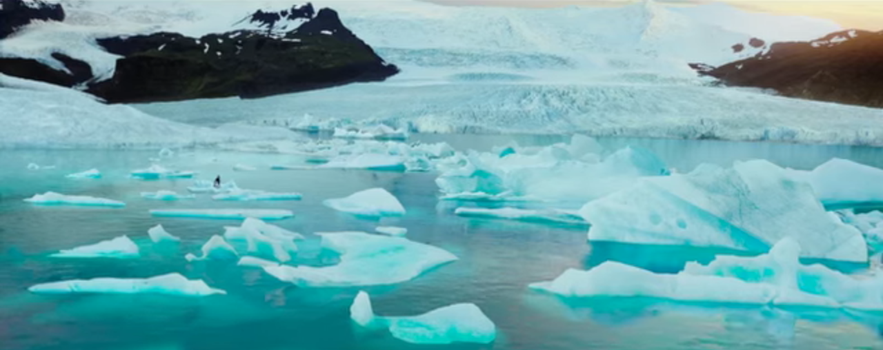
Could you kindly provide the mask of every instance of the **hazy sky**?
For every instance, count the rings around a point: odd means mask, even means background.
[[[804,15],[834,20],[845,27],[872,30],[883,30],[883,0],[836,1],[824,0],[781,0],[775,1],[753,0],[722,0],[750,10],[797,15]],[[626,3],[630,0],[608,0],[604,1],[592,0],[429,0],[434,2],[450,4],[523,6],[540,7],[580,4],[589,5]],[[679,3],[701,2],[703,1],[679,0],[659,0],[660,2]]]

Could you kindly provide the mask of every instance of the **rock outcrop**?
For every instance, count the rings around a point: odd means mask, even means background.
[[[63,21],[65,17],[65,12],[60,4],[53,4],[38,0],[0,0],[0,39],[5,38],[14,33],[17,29],[34,21]]]

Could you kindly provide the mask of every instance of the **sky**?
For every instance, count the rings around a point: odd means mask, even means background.
[[[837,22],[844,27],[871,30],[883,30],[883,0],[846,0],[842,1],[820,0],[780,0],[776,1],[754,0],[722,0],[725,2],[730,3],[749,10],[784,14],[809,16],[830,19]],[[626,3],[630,0],[608,0],[604,1],[592,0],[429,0],[438,3],[461,5],[490,5],[538,7],[561,6],[577,4],[596,6],[600,4],[621,3]],[[658,0],[659,2],[678,3],[698,3],[703,1],[679,0]]]

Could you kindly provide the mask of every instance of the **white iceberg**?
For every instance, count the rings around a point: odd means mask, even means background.
[[[54,166],[42,166],[35,163],[30,163],[25,167],[29,170],[49,170],[57,168]]]
[[[473,343],[488,344],[493,342],[496,338],[496,328],[494,324],[475,304],[467,303],[456,304],[433,310],[424,314],[415,316],[383,317],[374,315],[369,295],[365,291],[360,291],[350,308],[351,319],[357,324],[363,327],[388,329],[394,337],[409,343],[420,344],[436,344]]]
[[[232,242],[238,240],[245,241],[247,245],[246,252],[257,254],[263,256],[272,256],[276,261],[284,263],[292,260],[292,254],[297,254],[298,248],[291,238],[282,238],[272,237],[252,228],[246,227],[226,227],[224,237]]]
[[[333,137],[338,138],[371,139],[398,140],[406,140],[408,137],[408,133],[406,130],[393,128],[383,124],[373,126],[368,126],[360,128],[351,127],[345,128],[335,127]]]
[[[30,198],[25,199],[24,201],[36,204],[45,205],[61,205],[84,206],[117,207],[125,207],[125,203],[120,201],[96,197],[67,195],[61,194],[54,192],[47,192],[43,194],[37,194]]]
[[[193,218],[216,219],[236,219],[257,218],[265,220],[279,220],[289,218],[294,216],[293,212],[288,210],[270,209],[182,209],[178,210],[150,210],[151,215],[158,217],[180,217]]]
[[[165,179],[187,178],[191,178],[196,174],[191,171],[180,171],[168,169],[160,165],[155,164],[150,167],[145,169],[140,169],[132,171],[130,175],[134,178],[146,180]]]
[[[369,153],[364,153],[353,156],[347,155],[334,158],[327,162],[316,167],[323,169],[360,169],[382,171],[404,171],[406,168],[405,163],[405,159],[400,156],[392,155]]]
[[[263,267],[267,273],[283,281],[306,287],[334,287],[384,285],[400,283],[413,279],[431,269],[457,260],[456,256],[440,248],[412,241],[405,238],[373,235],[362,232],[321,233],[323,248],[340,254],[340,260],[337,265],[322,267],[301,266],[295,267],[282,265]]]
[[[256,171],[257,169],[258,168],[249,165],[241,164],[236,164],[235,166],[234,164],[233,170],[238,171]]]
[[[868,261],[867,246],[859,231],[825,212],[809,184],[795,179],[780,167],[766,161],[736,162],[730,170],[704,163],[688,174],[644,179],[631,187],[586,204],[579,212],[591,225],[587,238],[592,241],[612,241],[643,244],[685,245],[728,248],[753,252],[767,252],[779,239],[792,236],[803,248],[803,257],[858,262]]]
[[[219,187],[214,187],[213,181],[201,180],[195,180],[193,184],[187,188],[189,192],[196,193],[224,193],[240,189],[234,181],[230,181],[221,183]]]
[[[130,239],[126,235],[109,240],[103,241],[90,245],[82,246],[67,250],[62,250],[57,253],[49,255],[50,257],[63,258],[119,258],[123,259],[130,258],[136,258],[140,256],[140,252],[138,246]]]
[[[808,306],[832,308],[849,308],[867,310],[883,310],[883,275],[855,277],[845,275],[821,265],[802,265],[799,261],[801,247],[793,238],[785,238],[774,246],[770,253],[755,257],[719,256],[707,266],[690,262],[683,271],[677,274],[658,274],[616,262],[606,262],[588,271],[568,270],[553,281],[531,284],[532,288],[546,291],[567,297],[652,297],[691,302],[711,302],[787,306]]]
[[[214,235],[202,246],[201,251],[202,255],[199,256],[189,253],[184,257],[188,261],[215,260],[235,260],[239,256],[234,247],[229,244],[222,236]]]
[[[324,205],[336,210],[357,215],[378,217],[385,216],[401,216],[407,213],[405,209],[395,196],[384,189],[380,188],[373,188],[357,192],[345,198],[330,199],[323,201]]]
[[[571,211],[559,209],[545,209],[541,210],[533,209],[522,209],[509,207],[492,209],[460,207],[455,209],[454,213],[459,216],[469,217],[490,218],[495,218],[533,222],[545,222],[558,223],[572,225],[579,225],[588,226],[588,223],[575,211]]]
[[[98,278],[86,280],[73,280],[47,283],[35,285],[28,288],[31,293],[52,294],[85,293],[120,294],[159,294],[181,296],[206,296],[218,294],[227,294],[223,290],[211,288],[202,280],[189,280],[177,273],[170,274],[147,278]]]
[[[234,189],[228,192],[215,195],[211,198],[215,200],[228,201],[281,201],[298,200],[302,199],[302,194],[294,192],[288,193],[276,193],[257,190]]]
[[[162,225],[156,225],[148,230],[148,234],[150,238],[154,243],[173,242],[179,242],[181,239],[178,237],[172,235],[165,230]]]
[[[263,234],[276,239],[299,240],[305,240],[304,236],[298,233],[290,231],[278,226],[270,224],[255,218],[251,217],[245,219],[241,225],[241,228],[245,228],[255,230]]]
[[[387,235],[392,236],[405,236],[409,230],[407,228],[392,226],[379,226],[375,228],[376,232]]]
[[[79,179],[98,179],[102,177],[102,175],[99,170],[95,169],[91,169],[82,172],[69,174],[70,175],[66,175],[66,178]]]
[[[238,266],[258,267],[271,266],[279,266],[280,264],[279,262],[271,261],[255,257],[249,256],[243,256],[237,263]]]
[[[193,195],[183,195],[173,191],[163,190],[153,192],[141,192],[141,197],[147,199],[159,200],[166,201],[174,201],[184,199],[192,199],[196,197]]]
[[[850,207],[864,204],[883,203],[883,170],[847,160],[835,158],[817,167],[810,172],[802,171],[792,171],[795,176],[808,182],[813,188],[819,200],[828,207]]]

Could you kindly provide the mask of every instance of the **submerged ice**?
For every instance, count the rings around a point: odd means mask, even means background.
[[[336,210],[357,215],[364,216],[380,217],[385,216],[401,216],[405,214],[405,209],[395,196],[384,189],[380,188],[373,188],[366,190],[357,192],[345,198],[330,199],[323,201],[324,205]]]
[[[340,254],[339,264],[323,267],[301,266],[293,267],[284,265],[263,267],[266,272],[280,280],[306,287],[334,287],[384,285],[400,283],[413,279],[427,271],[444,264],[457,260],[456,256],[440,248],[412,241],[405,238],[373,235],[362,232],[321,233],[323,249]]]
[[[279,220],[289,218],[295,216],[290,210],[270,209],[182,209],[180,210],[150,210],[151,215],[158,217],[180,217],[193,218],[216,219],[236,219],[257,218],[265,220]]]
[[[50,255],[50,257],[63,258],[136,258],[140,256],[139,248],[131,239],[126,236],[121,236],[110,240],[103,241],[90,245],[82,246],[67,250],[62,250],[57,253]]]
[[[60,205],[83,206],[114,207],[125,207],[125,202],[102,198],[87,196],[66,195],[54,192],[47,192],[43,194],[37,194],[30,198],[25,199],[26,202],[43,205]]]
[[[211,288],[203,280],[190,280],[179,274],[173,273],[149,278],[99,278],[84,280],[72,280],[39,284],[29,287],[28,290],[33,293],[48,294],[88,293],[111,294],[159,294],[179,296],[206,296],[218,294],[227,294],[223,290]]]
[[[174,201],[184,199],[192,199],[196,197],[193,195],[189,195],[179,194],[175,191],[162,190],[154,192],[141,192],[141,197],[147,199],[159,200],[166,201]]]
[[[350,308],[350,317],[357,324],[368,329],[387,329],[394,337],[407,342],[417,344],[434,344],[473,343],[488,344],[493,342],[496,337],[496,328],[494,324],[475,304],[465,303],[451,305],[430,311],[424,314],[415,316],[381,317],[374,314],[369,295],[365,291],[360,291],[354,300]]]
[[[728,169],[706,164],[701,165],[688,174],[643,179],[630,187],[585,205],[579,213],[591,224],[588,236],[591,241],[612,241],[645,244],[687,245],[728,248],[754,252],[767,252],[775,242],[786,237],[794,238],[802,247],[802,257],[859,262],[868,261],[867,246],[859,231],[827,213],[817,199],[810,185],[791,176],[789,172],[769,162],[757,160],[737,163]]]

